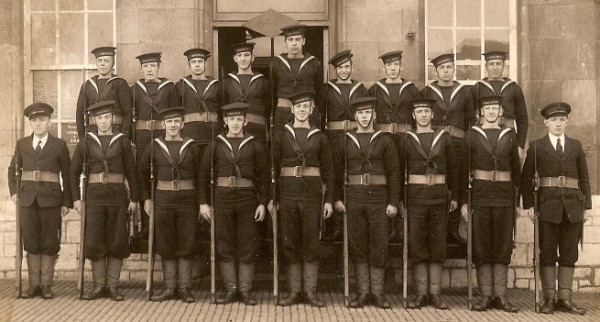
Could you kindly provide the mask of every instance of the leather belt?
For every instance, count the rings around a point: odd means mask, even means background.
[[[216,181],[216,186],[219,187],[245,188],[254,187],[254,185],[253,180],[252,180],[245,178],[233,176],[229,176],[231,177],[218,177]]]
[[[346,131],[357,128],[357,121],[344,120],[342,121],[332,121],[327,123],[328,130],[342,130]]]
[[[281,169],[280,176],[287,177],[293,177],[314,176],[320,176],[320,168],[316,167],[310,167],[296,166],[294,167],[282,167]]]
[[[277,103],[277,107],[290,108],[293,106],[293,105],[289,99],[283,98],[278,98]]]
[[[158,120],[137,120],[135,126],[136,130],[163,130],[164,128],[162,124],[162,121]]]
[[[445,131],[449,133],[452,136],[459,138],[464,139],[465,135],[465,131],[454,126],[448,125],[447,125],[443,127]]]
[[[412,129],[412,126],[408,124],[390,123],[386,123],[388,124],[377,124],[375,125],[375,129],[383,132],[395,134],[398,133],[406,133],[407,131]]]
[[[194,190],[194,185],[192,180],[174,180],[170,181],[166,180],[159,180],[158,179],[156,188],[157,190],[166,191]]]
[[[191,113],[185,114],[184,119],[184,123],[193,122],[217,122],[218,120],[218,116],[216,112],[212,113],[206,113],[202,112],[202,113],[197,112],[195,113]]]
[[[123,174],[117,173],[108,173],[103,172],[99,173],[93,173],[89,174],[89,183],[99,183],[103,184],[114,183],[124,183],[124,179]]]
[[[259,124],[265,126],[267,125],[267,121],[265,117],[264,116],[252,113],[246,113],[246,120],[251,123]]]
[[[492,171],[478,170],[474,170],[473,178],[477,180],[481,180],[495,182],[510,182],[511,180],[511,173],[508,171]]]
[[[56,173],[48,171],[35,170],[33,171],[22,171],[21,178],[22,181],[41,182],[48,182],[59,183],[59,173]]]
[[[560,176],[558,177],[541,177],[540,180],[540,187],[553,187],[570,188],[579,189],[579,187],[578,180],[576,179],[564,176]]]
[[[351,185],[385,185],[387,184],[387,180],[385,175],[373,175],[366,173],[368,174],[356,175],[349,175],[348,178],[348,184]]]
[[[123,124],[123,115],[113,114],[113,119],[112,124],[115,125],[119,125]],[[89,124],[91,125],[95,125],[95,121],[94,117],[90,117],[89,120]]]
[[[408,179],[408,183],[411,184],[423,184],[427,185],[444,184],[446,183],[446,175],[440,174],[436,174],[418,175],[410,174]]]

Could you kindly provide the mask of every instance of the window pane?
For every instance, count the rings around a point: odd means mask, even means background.
[[[31,10],[34,11],[54,11],[55,7],[55,0],[31,0]]]
[[[83,80],[82,71],[63,71],[60,78],[61,86],[61,119],[75,119],[77,99]]]
[[[255,56],[258,57],[270,57],[271,53],[271,42],[270,38],[266,37],[261,37],[259,38],[255,38],[251,40],[250,41],[250,42],[254,42],[256,44],[253,51]]]
[[[428,30],[428,48],[427,57],[429,60],[434,58],[442,54],[449,53],[453,52],[452,33],[452,30]]]
[[[456,13],[457,15],[457,27],[481,27],[481,0],[458,0],[457,3]]]
[[[284,37],[282,36],[276,36],[274,39],[274,51],[275,55],[278,55],[282,53],[287,53],[287,49],[285,45]],[[267,55],[270,56],[270,53]]]
[[[434,66],[431,64],[429,64],[427,69],[428,75],[427,79],[430,80],[437,80],[438,78],[436,73],[435,70]]]
[[[456,69],[456,76],[457,80],[479,80],[480,78],[480,66],[478,65],[458,65]]]
[[[57,74],[53,71],[33,71],[33,102],[41,102],[46,103],[52,106],[55,110],[57,109]],[[57,117],[56,111],[52,114],[53,119]]]
[[[509,52],[509,30],[485,30],[485,51],[502,51]]]
[[[59,64],[82,64],[84,61],[83,57],[84,39],[84,13],[64,13],[60,15],[59,29],[60,39]]]
[[[84,8],[83,4],[85,0],[59,0],[59,10],[62,11],[83,10]],[[90,1],[88,2],[92,2],[94,1]]]
[[[481,49],[480,30],[459,30],[456,32],[457,42],[456,46],[457,48],[457,60],[481,60]]]
[[[111,10],[113,9],[112,5],[112,0],[87,0],[88,2],[88,10]]]
[[[509,27],[509,0],[485,0],[485,27]]]
[[[54,14],[31,14],[31,55],[32,53],[31,61],[33,65],[50,64],[54,64],[56,56],[55,54],[56,50],[56,23]]]
[[[427,9],[428,13],[428,27],[451,27],[453,24],[453,11],[452,2],[447,0],[429,0],[429,5]]]
[[[108,13],[90,13],[88,17],[88,47],[89,51],[95,48],[103,46],[113,46],[113,31],[112,14]],[[87,53],[88,63],[93,64],[95,63],[95,59],[94,55]]]

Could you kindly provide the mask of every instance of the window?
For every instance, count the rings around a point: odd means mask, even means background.
[[[25,12],[24,22],[25,82],[25,105],[35,102],[46,102],[55,108],[52,118],[54,124],[51,129],[52,134],[65,139],[72,152],[78,141],[75,122],[76,103],[82,82],[94,74],[96,68],[94,56],[89,53],[95,47],[116,45],[116,0],[27,0],[24,4]]]
[[[505,76],[517,79],[517,6],[516,1],[506,0],[425,0],[425,56],[426,84],[437,78],[430,60],[442,54],[452,52],[456,54],[456,79],[467,84],[473,84],[478,80],[485,77],[485,62],[481,53],[496,50],[509,52],[508,66],[505,70]]]

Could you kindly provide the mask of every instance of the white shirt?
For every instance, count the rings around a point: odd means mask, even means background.
[[[549,133],[549,137],[552,145],[556,151],[557,140],[560,139],[560,140],[562,147],[562,152],[566,151],[565,150],[566,143],[565,140],[565,135],[563,134],[560,136],[555,136]]]
[[[46,135],[42,138],[40,139],[34,135],[33,138],[32,142],[32,146],[34,150],[37,148],[38,144],[38,142],[41,142],[41,148],[43,149],[48,139],[48,133],[46,133]]]

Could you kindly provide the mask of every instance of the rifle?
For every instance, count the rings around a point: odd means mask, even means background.
[[[349,292],[349,247],[348,224],[348,210],[347,208],[343,215],[343,254],[344,276],[344,302],[345,306],[349,306],[350,297]],[[344,134],[344,175],[343,198],[343,203],[347,206],[348,175],[347,166],[347,130],[345,127]]]
[[[137,166],[137,138],[136,125],[137,121],[136,102],[136,91],[135,84],[134,82],[132,94],[133,99],[132,110],[132,117],[131,138],[131,142],[134,159]],[[138,234],[140,229],[141,223],[141,215],[142,209],[137,209],[135,213],[136,214],[132,214],[132,220],[131,218],[132,224],[133,232],[130,233],[130,240],[132,239],[136,241],[138,240]]]
[[[473,247],[472,243],[473,237],[473,225],[472,223],[473,219],[472,194],[473,172],[471,160],[471,129],[468,130],[468,145],[467,149],[468,159],[468,177],[467,200],[467,257],[466,261],[467,269],[468,301],[468,309],[472,311],[473,305],[473,293],[472,272],[473,268],[472,257]],[[476,83],[476,102],[479,97],[478,89],[479,91],[479,87]],[[478,113],[475,113],[475,124],[479,124]]]
[[[154,111],[154,107],[150,105],[150,122],[151,126],[150,133],[151,140],[150,141],[150,190],[151,208],[148,214],[149,218],[148,225],[148,240],[147,263],[146,297],[146,301],[150,301],[152,299],[153,285],[154,259],[154,239],[155,219],[154,215],[155,189],[154,160],[154,119],[153,115]]]
[[[408,306],[408,210],[407,206],[408,200],[408,155],[409,154],[405,153],[404,168],[404,188],[403,195],[404,199],[401,211],[402,211],[403,218],[403,307],[406,309]],[[405,136],[405,152],[406,150],[406,146],[408,143],[408,134],[406,131]],[[409,120],[405,120],[406,126]]]
[[[271,64],[269,67],[269,74],[272,105],[270,116],[270,131],[271,145],[270,149],[271,169],[271,190],[273,203],[271,212],[272,218],[273,242],[273,290],[274,304],[278,305],[279,275],[278,248],[278,232],[277,195],[276,191],[277,183],[275,173],[274,154],[273,147],[275,131],[274,122],[274,112],[276,107],[273,72]]]
[[[21,232],[20,196],[21,176],[21,162],[18,147],[15,150],[15,165],[16,191],[16,247],[15,270],[15,281],[16,295],[17,299],[22,297],[22,268],[23,248],[23,244]],[[15,146],[17,141],[15,138]],[[17,124],[16,122],[13,124]]]
[[[89,117],[87,111],[87,99],[84,103],[84,114],[83,118],[84,124],[83,149],[84,151],[83,155],[82,172],[80,178],[81,199],[82,203],[80,217],[81,215],[80,224],[80,243],[78,263],[78,281],[77,285],[78,295],[78,299],[83,299],[85,260],[84,255],[86,228],[86,201],[87,179],[87,135],[89,123]],[[83,87],[86,83],[84,70],[82,67]]]
[[[534,195],[534,251],[533,261],[534,269],[534,281],[535,303],[535,309],[536,313],[539,313],[540,309],[541,296],[540,292],[540,288],[541,288],[539,284],[540,280],[540,242],[539,219],[538,192],[539,194],[539,178],[537,164],[537,142],[533,142],[534,148]],[[537,125],[534,121],[534,135],[537,140]]]
[[[326,131],[328,127],[328,103],[327,105],[328,97],[328,93],[329,89],[330,88],[326,87],[325,96],[325,101],[324,112],[325,116],[324,120],[323,129]],[[319,241],[322,241],[324,226],[324,222],[323,213],[320,217],[319,222]],[[325,202],[325,196],[327,187],[324,183],[323,185],[322,192],[322,200],[321,205],[323,208],[323,206]],[[326,81],[329,81],[329,67],[327,67],[326,74]]]
[[[211,166],[210,173],[210,200],[211,198],[210,208],[212,217],[210,221],[210,264],[211,278],[210,283],[211,303],[216,303],[216,244],[215,213],[214,203],[215,201],[215,187],[214,164],[214,152],[216,147],[214,133],[214,122],[211,122],[211,144],[214,144],[211,148],[210,162]],[[224,76],[224,67],[221,66],[220,80],[221,90],[222,90],[221,101],[222,106],[225,105],[224,98],[225,89]]]

